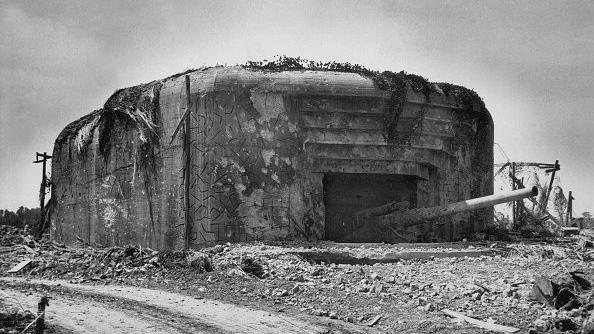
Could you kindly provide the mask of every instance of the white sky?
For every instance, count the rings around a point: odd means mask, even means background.
[[[16,209],[20,205],[36,207],[42,167],[32,163],[36,151],[52,152],[54,139],[68,123],[100,107],[116,89],[164,77],[190,68],[206,65],[243,63],[249,60],[271,59],[275,55],[301,56],[315,60],[358,63],[376,70],[404,71],[421,75],[432,81],[447,81],[475,89],[483,98],[495,121],[495,139],[514,161],[561,162],[560,174],[565,191],[574,190],[575,212],[594,211],[594,112],[594,1],[576,1],[194,1],[0,1],[0,208]]]

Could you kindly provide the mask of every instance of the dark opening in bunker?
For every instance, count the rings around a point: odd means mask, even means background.
[[[416,207],[417,199],[417,178],[413,176],[384,174],[358,174],[326,173],[323,181],[324,191],[325,217],[325,233],[326,239],[338,242],[381,242],[390,241],[386,231],[380,229],[371,222],[366,224],[359,228],[355,228],[354,221],[354,214],[358,211],[382,205],[395,201],[408,201],[412,207]]]

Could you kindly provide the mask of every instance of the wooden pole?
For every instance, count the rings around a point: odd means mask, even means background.
[[[35,334],[42,334],[44,333],[45,325],[44,321],[45,311],[45,307],[50,305],[49,304],[48,297],[44,296],[40,300],[38,304],[38,314],[35,325]]]
[[[521,222],[525,223],[526,219],[525,218],[525,208],[523,200],[518,202],[517,202],[519,214],[518,212],[518,218]],[[525,188],[523,184],[525,184],[523,182],[524,178],[522,178],[518,186],[522,185],[520,186],[523,188]],[[529,198],[529,200],[533,200],[533,198]]]
[[[556,160],[554,166],[550,171],[552,171],[552,173],[547,191],[545,196],[544,201],[542,204],[543,208],[542,206],[543,211],[546,210],[546,209],[548,205],[548,201],[553,184],[556,171],[560,170],[559,160]]]
[[[45,206],[45,198],[46,188],[48,183],[46,173],[46,162],[53,157],[47,154],[47,152],[43,152],[43,154],[36,152],[36,160],[32,163],[42,163],[42,178],[40,188],[39,201],[40,199],[40,214],[36,236],[37,238],[41,238],[43,233],[44,228]]]
[[[41,188],[42,190],[40,194],[40,209],[43,220],[43,215],[45,203],[45,195],[46,175],[46,166],[47,158],[46,160],[47,152],[43,153],[42,174],[42,184]]]
[[[512,219],[513,227],[516,227],[517,221],[517,202],[512,202]],[[516,167],[515,162],[512,162],[511,168],[512,178],[511,176],[512,182],[512,190],[516,190],[517,189],[515,181],[516,169]]]
[[[184,144],[183,148],[185,161],[184,176],[185,218],[184,245],[185,250],[190,248],[190,244],[191,231],[192,227],[190,194],[191,174],[192,165],[191,158],[191,140],[190,136],[191,126],[189,114],[189,111],[191,107],[191,99],[190,80],[189,75],[185,75],[186,97],[187,101],[186,108],[186,115],[184,123]]]
[[[572,191],[569,191],[568,196],[568,201],[566,217],[566,226],[571,226],[572,216],[572,208],[573,200],[575,199],[572,195]]]

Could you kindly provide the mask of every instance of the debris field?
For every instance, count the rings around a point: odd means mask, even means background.
[[[424,244],[342,244],[330,242],[284,242],[221,244],[199,250],[162,252],[135,246],[96,249],[88,246],[69,247],[50,241],[36,242],[18,230],[1,225],[0,269],[4,276],[18,276],[29,278],[64,279],[72,283],[106,285],[128,285],[154,288],[288,314],[306,314],[340,320],[389,332],[418,333],[478,333],[496,331],[505,332],[594,333],[594,298],[591,287],[594,271],[591,264],[594,257],[591,235],[581,235],[551,240],[495,241]],[[15,273],[6,273],[19,264]]]

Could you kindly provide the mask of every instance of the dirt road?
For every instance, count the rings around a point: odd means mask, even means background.
[[[156,290],[135,287],[115,286],[100,286],[73,284],[58,280],[27,280],[19,278],[1,277],[0,288],[6,295],[16,298],[26,308],[34,309],[40,296],[45,295],[50,297],[50,305],[47,310],[47,321],[74,333],[364,333],[375,332],[372,328],[359,326],[337,321],[306,316],[296,318],[238,306],[205,299],[198,299],[184,295]]]

